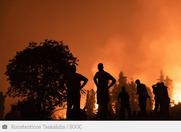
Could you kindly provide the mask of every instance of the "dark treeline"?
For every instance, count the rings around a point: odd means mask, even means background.
[[[17,52],[14,58],[10,60],[5,73],[8,77],[8,79],[10,86],[6,92],[6,96],[23,98],[16,103],[16,104],[12,106],[11,112],[6,115],[5,118],[13,120],[13,119],[30,120],[49,120],[53,119],[53,115],[58,105],[62,109],[67,109],[67,100],[72,100],[71,93],[67,88],[67,80],[66,78],[70,68],[74,65],[78,65],[78,60],[70,51],[67,45],[64,45],[62,41],[44,40],[46,41],[39,44],[32,42],[28,44],[30,45],[23,50],[24,51]],[[106,104],[108,111],[106,114],[106,119],[164,119],[153,114],[153,109],[155,102],[154,94],[151,91],[152,88],[146,87],[149,97],[147,100],[146,110],[147,116],[141,117],[140,114],[139,101],[137,93],[137,85],[133,79],[129,81],[122,71],[119,74],[119,78],[113,86],[111,84],[109,91]],[[82,95],[86,95],[86,103],[84,109],[77,108],[76,112],[71,109],[72,105],[69,101],[69,111],[70,119],[73,119],[70,114],[74,111],[74,115],[80,114],[82,119],[86,119],[93,120],[97,119],[98,112],[95,105],[96,101],[97,91],[92,90],[85,91],[85,89],[81,89],[81,93],[77,95],[78,97]],[[161,70],[160,75],[155,81],[154,85],[162,81],[167,88],[170,99],[171,99],[170,104],[175,102],[172,98],[173,92],[173,81],[167,76],[165,76],[163,70]],[[129,102],[131,113],[128,117],[129,109],[124,109],[120,104],[118,100],[118,95],[122,90],[124,85],[125,89],[129,96]],[[169,108],[170,115],[168,119],[181,119],[181,104],[179,104]],[[2,120],[4,111],[4,100],[5,96],[2,94],[0,94],[0,114]],[[82,77],[86,84],[88,80],[84,77],[73,72],[69,79],[74,73],[78,77]],[[14,114],[14,119],[9,117]],[[112,76],[113,82],[115,80]],[[160,108],[159,106],[158,111],[159,113]],[[16,112],[19,111],[19,114]],[[95,77],[99,75],[95,75]],[[104,93],[106,96],[108,95]]]

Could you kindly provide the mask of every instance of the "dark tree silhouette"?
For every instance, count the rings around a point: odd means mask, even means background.
[[[8,81],[10,82],[10,86],[6,94],[12,97],[22,97],[29,101],[33,102],[36,107],[36,111],[39,119],[46,119],[50,117],[50,113],[54,110],[57,105],[60,106],[65,102],[67,97],[66,92],[66,86],[63,79],[64,75],[67,73],[68,69],[71,64],[77,64],[77,58],[73,56],[69,49],[67,45],[64,45],[62,41],[59,42],[50,40],[46,40],[38,44],[34,42],[29,43],[29,46],[22,51],[16,53],[15,57],[8,62],[11,62],[7,65],[7,69],[5,73],[8,77]]]
[[[4,97],[3,92],[0,92],[0,120],[2,120],[4,115],[4,110],[5,106],[4,108],[5,99],[5,95]]]

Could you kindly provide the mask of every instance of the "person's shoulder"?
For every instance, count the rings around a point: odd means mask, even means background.
[[[82,75],[79,73],[75,73],[75,75],[80,76]]]
[[[125,95],[126,94],[127,96],[128,92],[126,91],[121,92]]]
[[[122,90],[121,92],[118,93],[121,94],[122,94]]]
[[[96,74],[101,74],[103,72],[101,71],[97,71]]]
[[[122,91],[120,92],[119,92],[118,96],[121,96],[122,95]]]
[[[111,74],[106,71],[103,71],[104,73],[109,75]]]
[[[5,115],[5,119],[9,119],[12,113],[13,112],[9,112]]]
[[[75,73],[75,76],[79,78],[86,78],[81,74],[79,73]]]
[[[98,76],[102,73],[99,71],[95,73],[95,76]]]
[[[146,85],[142,83],[141,82],[141,86],[146,87]]]
[[[113,76],[109,73],[105,71],[104,70],[104,74],[109,77],[111,77]]]
[[[5,117],[9,116],[11,113],[9,112],[7,113],[6,113]]]
[[[68,78],[72,76],[74,74],[70,72],[68,72],[65,76],[65,78]]]
[[[164,85],[164,89],[165,87],[167,90],[168,87]]]

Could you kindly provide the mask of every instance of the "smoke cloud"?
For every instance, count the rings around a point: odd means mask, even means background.
[[[99,55],[92,67],[92,71],[94,74],[97,70],[97,65],[100,61],[104,64],[105,70],[111,74],[117,79],[121,70],[128,77],[128,81],[131,78],[135,79],[139,78],[141,82],[146,84],[150,89],[153,84],[157,83],[161,68],[173,81],[174,85],[174,89],[177,93],[172,97],[178,102],[181,98],[181,90],[180,92],[181,84],[181,45],[181,24],[180,26],[181,20],[180,16],[181,10],[180,6],[181,1],[172,1],[168,0],[160,2],[156,1],[136,1],[133,3],[122,3],[121,13],[118,21],[120,22],[119,26],[120,32],[109,37],[106,42],[104,47],[99,47],[97,51]]]

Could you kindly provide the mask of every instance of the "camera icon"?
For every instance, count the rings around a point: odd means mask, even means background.
[[[2,129],[7,129],[8,128],[6,124],[4,124],[3,126],[2,124]]]

